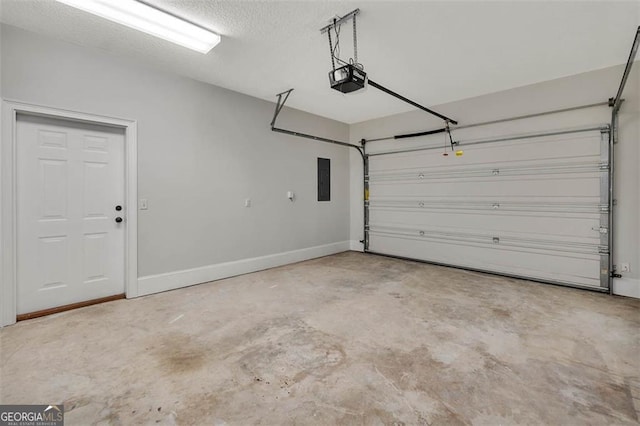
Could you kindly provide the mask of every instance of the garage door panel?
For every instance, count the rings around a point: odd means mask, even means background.
[[[464,245],[443,241],[431,241],[413,240],[388,236],[372,233],[370,251],[414,259],[427,259],[433,262],[541,280],[591,287],[600,287],[598,255],[576,254],[569,256],[565,252],[543,251],[532,249],[518,249],[493,247],[487,244],[471,243]]]
[[[578,197],[592,197],[596,200],[600,198],[599,184],[600,180],[599,175],[585,178],[533,179],[515,178],[485,179],[470,179],[431,181],[408,180],[403,182],[386,183],[377,181],[372,177],[370,184],[370,198],[372,202],[383,197],[391,197],[446,196],[450,194],[463,194],[487,197],[491,196],[497,200],[514,195],[533,197],[548,196],[563,197],[567,196]]]
[[[422,151],[410,156],[406,154],[390,154],[386,156],[371,156],[370,168],[371,172],[383,174],[395,171],[408,170],[420,170],[424,172],[439,171],[446,174],[453,173],[474,171],[478,169],[492,169],[497,168],[502,170],[515,169],[525,167],[542,168],[547,166],[557,168],[595,165],[599,164],[599,156],[592,154],[578,154],[570,157],[564,156],[557,156],[525,160],[512,157],[502,160],[497,157],[495,152],[487,158],[482,160],[478,158],[478,149],[468,148],[462,149],[463,156],[455,156],[455,152],[445,151],[448,155],[444,157],[442,150],[430,150],[427,157]],[[503,151],[500,155],[504,155]]]
[[[600,220],[599,215],[577,214],[563,216],[516,214],[518,215],[499,214],[489,211],[485,212],[471,211],[462,213],[454,211],[426,211],[422,210],[406,211],[375,209],[370,209],[370,225],[373,229],[378,226],[409,226],[416,230],[446,229],[457,230],[481,230],[489,234],[498,236],[502,235],[547,236],[552,239],[561,238],[573,238],[578,241],[599,244],[600,232],[599,234]]]
[[[393,255],[582,286],[599,288],[608,283],[608,137],[599,130],[567,134],[487,143],[464,147],[464,155],[443,157],[440,149],[401,153],[391,153],[369,157],[369,250]]]
[[[504,232],[494,233],[486,230],[475,228],[444,227],[440,226],[409,227],[401,224],[377,224],[369,229],[373,235],[384,235],[397,238],[416,239],[428,242],[436,240],[444,240],[458,244],[476,243],[494,245],[498,244],[503,247],[526,249],[546,249],[566,253],[567,256],[571,254],[598,254],[600,250],[598,239],[587,237],[579,238],[546,234],[531,234],[523,232]]]
[[[463,146],[459,147],[466,153],[461,157],[452,156],[450,145],[440,147],[431,143],[419,147],[434,147],[434,150],[419,151],[378,156],[373,153],[371,157],[370,172],[379,172],[387,170],[411,168],[438,167],[455,170],[456,167],[471,167],[475,165],[494,165],[498,166],[523,165],[527,163],[576,163],[594,161],[598,163],[601,139],[599,134],[594,133],[589,135],[576,135],[571,137],[530,139],[501,142],[481,145]],[[441,155],[445,152],[450,154],[447,158]]]
[[[538,197],[502,196],[497,202],[495,197],[481,197],[469,195],[464,197],[455,196],[441,197],[422,196],[418,197],[404,197],[400,196],[376,197],[370,200],[370,210],[431,211],[443,211],[468,214],[475,213],[483,214],[506,215],[528,214],[538,216],[550,215],[554,216],[569,215],[585,215],[598,216],[601,212],[601,205],[599,197],[564,197],[560,199],[556,197]]]

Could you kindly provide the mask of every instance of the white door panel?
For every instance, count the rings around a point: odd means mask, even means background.
[[[124,212],[124,133],[121,129],[19,114],[17,124],[17,288],[17,312],[21,314],[122,293],[124,292],[124,223],[118,224],[113,220]],[[123,206],[123,210],[118,213],[115,209],[116,204]]]
[[[371,209],[370,214],[370,221],[379,225],[394,226],[401,226],[405,224],[412,224],[420,230],[439,229],[448,229],[466,232],[481,230],[492,235],[498,232],[505,234],[522,235],[529,235],[534,238],[556,239],[560,240],[565,239],[598,244],[600,237],[599,228],[600,224],[599,215],[537,215],[518,213],[511,214],[476,211],[470,211],[463,213],[452,211],[442,212],[383,210]],[[523,229],[523,222],[527,222],[527,227]]]
[[[442,155],[444,148],[369,156],[369,251],[550,281],[590,287],[600,287],[608,272],[605,267],[602,226],[608,217],[608,195],[602,179],[608,174],[608,145],[599,130],[560,135],[508,140],[460,147],[464,150],[464,156]]]
[[[471,243],[454,241],[430,241],[405,239],[394,236],[385,236],[372,232],[370,246],[371,251],[409,258],[494,272],[568,284],[595,287],[600,286],[599,273],[599,255],[576,254],[563,251],[538,250],[515,247],[495,247],[489,244]]]
[[[560,197],[564,201],[563,195],[569,193],[575,197],[588,197],[599,198],[598,187],[599,179],[569,179],[565,178],[554,180],[534,180],[514,179],[507,182],[499,179],[482,179],[454,182],[433,182],[396,184],[392,185],[379,183],[372,179],[370,183],[376,187],[376,191],[371,193],[371,201],[386,197],[399,197],[445,196],[452,193],[462,193],[487,197],[491,196],[497,199],[507,198],[515,194],[514,188],[518,188],[517,195],[522,196],[535,197],[543,195]]]
[[[580,162],[598,152],[600,140],[599,135],[595,132],[589,135],[581,134],[567,134],[555,136],[544,136],[522,140],[509,140],[487,144],[462,146],[465,152],[474,151],[474,157],[460,157],[444,158],[445,164],[441,155],[445,150],[445,144],[430,143],[419,146],[437,146],[435,158],[429,151],[419,151],[395,154],[394,159],[390,159],[388,165],[378,165],[383,168],[414,167],[422,167],[426,164],[444,167],[458,167],[464,165],[495,163],[512,163],[513,161],[524,162],[531,160],[535,162],[550,160],[557,162],[570,161]],[[451,154],[448,137],[446,141],[446,151]],[[499,157],[495,157],[495,151],[498,147],[502,153]],[[375,146],[372,145],[374,149],[367,149],[370,155],[376,153]]]

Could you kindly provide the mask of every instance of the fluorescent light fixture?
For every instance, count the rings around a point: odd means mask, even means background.
[[[205,54],[220,42],[220,36],[212,32],[148,5],[135,0],[57,0],[57,1],[115,22]]]

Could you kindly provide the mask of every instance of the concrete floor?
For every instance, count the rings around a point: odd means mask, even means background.
[[[432,424],[545,424],[568,425],[638,424],[640,401],[640,301],[351,252],[133,300],[121,300],[25,322],[1,329],[1,403],[65,403],[67,424],[265,424]]]

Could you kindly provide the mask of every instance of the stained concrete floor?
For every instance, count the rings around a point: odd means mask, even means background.
[[[181,424],[185,425],[374,424],[540,424],[571,425],[638,424],[640,401],[640,300],[635,300],[351,252],[137,299],[112,302],[17,324],[0,330],[1,376],[1,403],[65,403],[67,424]]]

